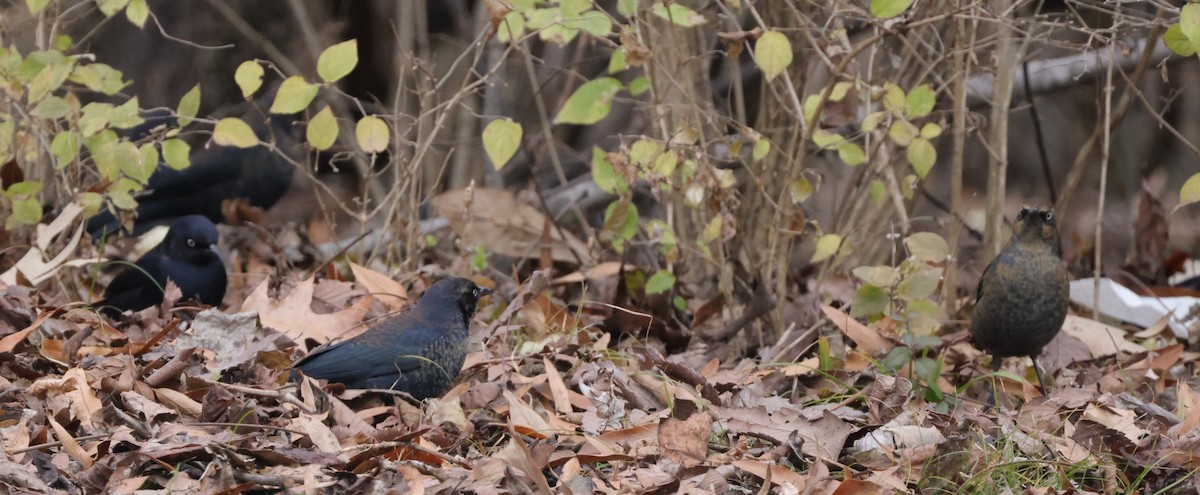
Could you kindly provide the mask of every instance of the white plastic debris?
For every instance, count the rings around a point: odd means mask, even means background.
[[[1166,297],[1140,296],[1129,289],[1107,278],[1101,278],[1099,288],[1099,312],[1106,316],[1146,328],[1153,325],[1165,316],[1169,316],[1168,325],[1175,336],[1181,339],[1189,339],[1189,327],[1200,332],[1200,316],[1190,310],[1200,304],[1200,298],[1190,297]],[[1070,282],[1070,299],[1079,305],[1091,308],[1095,300],[1095,279],[1088,278]],[[1189,313],[1193,313],[1192,317],[1188,319]]]

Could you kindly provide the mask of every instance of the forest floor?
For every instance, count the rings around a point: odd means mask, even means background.
[[[238,493],[250,491],[404,493],[1191,493],[1200,492],[1200,381],[1195,368],[1196,347],[1180,342],[1165,321],[1145,327],[1097,322],[1075,305],[1063,331],[1041,357],[1051,386],[1040,394],[1029,360],[1009,359],[1000,373],[990,374],[987,358],[969,344],[962,321],[947,321],[938,337],[915,340],[898,336],[895,321],[865,324],[814,298],[788,297],[783,315],[798,315],[780,336],[757,322],[732,333],[708,330],[735,324],[754,302],[694,300],[680,287],[687,311],[677,312],[621,282],[620,264],[606,262],[585,273],[534,272],[518,282],[489,269],[475,271],[465,255],[450,263],[397,274],[378,263],[354,264],[343,258],[318,271],[272,267],[233,229],[222,227],[231,284],[223,310],[177,307],[163,314],[157,307],[109,321],[77,301],[94,297],[90,269],[66,266],[34,288],[19,284],[0,285],[0,422],[5,455],[0,461],[0,484],[13,493]],[[452,272],[498,290],[482,304],[473,324],[471,352],[455,387],[438,400],[390,404],[379,394],[287,382],[288,366],[311,346],[361,330],[372,321],[411,304],[434,279]],[[999,389],[1000,408],[982,406],[993,384]],[[126,246],[114,246],[108,254],[128,254]]]

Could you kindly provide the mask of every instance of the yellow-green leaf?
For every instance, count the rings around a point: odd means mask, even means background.
[[[760,138],[756,143],[755,141],[752,151],[752,157],[753,161],[759,161],[767,155],[771,148],[770,142],[765,138]]]
[[[870,8],[872,15],[879,19],[889,19],[897,16],[905,12],[912,4],[914,0],[871,0]]]
[[[311,119],[306,128],[306,138],[310,146],[315,149],[323,151],[328,149],[334,144],[339,133],[338,125],[329,106],[326,106]]]
[[[621,81],[611,77],[602,77],[583,84],[569,97],[554,119],[554,123],[589,125],[597,122],[606,117],[611,109],[612,100],[622,87]]]
[[[137,179],[143,182],[147,182],[150,176],[155,170],[159,162],[159,153],[153,143],[146,143],[138,148],[138,152],[142,164],[141,171],[141,175]]]
[[[886,109],[898,115],[904,111],[906,104],[906,96],[904,91],[894,83],[889,82],[884,84],[883,88],[882,103]]]
[[[813,185],[805,176],[801,176],[792,183],[790,190],[791,201],[795,204],[800,204],[809,198],[814,191]]]
[[[513,11],[508,13],[498,27],[497,34],[498,40],[503,43],[508,43],[515,39],[519,38],[525,34],[525,17],[520,11]]]
[[[853,87],[853,83],[843,81],[835,84],[828,97],[829,101],[837,102],[843,100],[848,93]]]
[[[231,117],[219,120],[216,125],[213,132],[213,140],[218,144],[224,146],[232,146],[240,148],[248,148],[258,145],[260,141],[257,136],[248,124],[240,119]]]
[[[712,218],[702,231],[701,238],[702,242],[711,242],[720,238],[723,226],[723,218],[719,215]]]
[[[182,97],[177,108],[178,121],[180,127],[188,125],[198,113],[201,100],[201,93],[200,86],[198,83]]]
[[[761,36],[755,43],[754,52],[755,59],[767,81],[772,80],[784,71],[789,66],[793,59],[793,51],[789,41],[785,35],[776,31],[769,31]]]
[[[185,141],[175,138],[162,141],[162,153],[164,160],[168,166],[176,170],[183,170],[190,166],[190,146]]]
[[[56,135],[51,144],[51,152],[55,155],[58,160],[56,164],[56,169],[62,169],[74,161],[78,157],[80,144],[79,140],[79,136],[77,132],[68,130],[60,132]]]
[[[912,274],[906,277],[897,285],[896,292],[898,296],[906,300],[913,300],[922,299],[932,295],[942,278],[936,272],[929,270],[924,271]]]
[[[127,129],[141,124],[145,121],[139,114],[139,110],[138,97],[135,96],[123,104],[114,108],[111,115],[110,122],[111,126],[118,129]]]
[[[611,194],[620,195],[624,193],[628,187],[627,181],[615,169],[611,163],[607,158],[607,153],[598,147],[593,147],[592,171],[593,175],[593,180],[600,189]]]
[[[917,137],[919,133],[916,127],[912,124],[906,121],[898,120],[893,123],[888,132],[889,137],[899,146],[909,146],[913,139]]]
[[[929,114],[935,106],[936,100],[936,95],[929,84],[924,84],[912,89],[908,94],[906,100],[905,112],[909,119],[922,117]]]
[[[869,113],[864,119],[859,127],[865,132],[871,132],[876,129],[886,115],[886,112],[880,111]]]
[[[819,262],[829,258],[838,253],[841,248],[843,239],[839,234],[824,234],[820,239],[818,239],[814,253],[811,262]]]
[[[842,143],[845,142],[845,138],[839,134],[823,129],[818,129],[813,132],[812,137],[813,142],[822,149],[833,149],[837,147]]]
[[[619,47],[612,52],[606,73],[613,74],[629,69],[628,63],[625,49]]]
[[[589,10],[582,13],[578,19],[572,22],[573,25],[594,36],[601,38],[607,37],[612,32],[612,21],[606,14],[597,10]]]
[[[1189,57],[1196,53],[1196,47],[1186,35],[1182,31],[1181,26],[1178,23],[1170,25],[1164,33],[1162,37],[1163,42],[1172,52],[1185,57]]]
[[[664,293],[671,289],[675,284],[676,278],[671,272],[664,270],[660,270],[650,277],[646,282],[645,293],[651,295]]]
[[[523,134],[523,130],[520,125],[507,118],[495,120],[488,124],[482,134],[483,145],[486,154],[493,164],[496,170],[500,170],[512,157],[520,146]]]
[[[925,262],[939,263],[946,260],[949,255],[949,248],[947,242],[940,236],[936,234],[928,232],[921,232],[910,235],[904,242],[906,247],[911,255],[918,260]]]
[[[86,105],[82,108],[82,115],[80,118],[79,123],[81,134],[85,137],[91,136],[106,128],[112,116],[114,106],[106,103],[93,102]]]
[[[32,115],[43,119],[57,119],[66,115],[70,109],[66,102],[63,98],[56,96],[49,96],[38,103],[31,112]]]
[[[866,162],[865,152],[858,144],[848,141],[838,145],[838,151],[839,157],[847,166],[856,166]]]
[[[40,202],[35,198],[30,198],[13,201],[12,208],[12,214],[6,222],[5,229],[10,229],[22,225],[34,225],[40,222],[42,214],[42,207]]]
[[[356,126],[356,137],[360,147],[365,153],[379,153],[387,149],[389,141],[390,133],[389,129],[385,121],[377,117],[371,116],[366,116],[359,120]]]
[[[292,114],[304,110],[316,96],[319,86],[306,82],[301,76],[292,76],[283,81],[278,90],[270,110],[271,114]]]
[[[629,84],[629,91],[634,96],[639,96],[650,89],[650,82],[647,76],[642,75],[634,78]]]
[[[936,150],[929,140],[922,138],[916,138],[909,144],[906,154],[907,159],[913,167],[915,172],[920,178],[924,179],[934,164],[937,156]]]
[[[234,76],[235,81],[240,89],[244,98],[249,98],[261,88],[263,80],[264,70],[257,62],[251,60],[242,63],[236,70]]]
[[[129,0],[98,0],[97,3],[99,9],[105,17],[111,17],[125,7]]]
[[[126,17],[132,24],[140,28],[144,28],[144,25],[149,15],[149,9],[145,0],[131,0],[126,9]]]
[[[26,0],[26,4],[31,14],[36,15],[48,5],[49,0]]]
[[[1180,207],[1200,201],[1200,173],[1197,173],[1189,178],[1180,189],[1180,196],[1179,205]]]
[[[323,51],[319,57],[317,64],[317,72],[326,83],[332,83],[341,79],[353,71],[358,62],[357,39],[352,39],[347,41],[333,45]]]
[[[651,10],[653,14],[674,24],[683,27],[691,27],[700,25],[706,22],[705,17],[690,8],[677,2],[655,2]]]
[[[648,139],[640,139],[631,146],[629,154],[631,163],[644,166],[650,164],[653,159],[663,151],[663,144],[659,142]]]
[[[1182,34],[1190,40],[1193,47],[1200,46],[1200,4],[1194,3],[1186,3],[1180,10],[1179,24]]]
[[[933,123],[926,123],[921,129],[920,133],[920,137],[927,139],[933,139],[941,135],[943,131],[942,127],[940,125]]]

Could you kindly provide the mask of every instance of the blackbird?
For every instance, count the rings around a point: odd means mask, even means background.
[[[463,278],[447,278],[434,283],[413,308],[383,322],[348,340],[315,350],[293,364],[292,379],[298,379],[296,369],[311,377],[341,383],[352,389],[391,389],[407,393],[417,400],[440,396],[448,389],[461,370],[466,355],[469,325],[480,299],[492,291]]]
[[[224,218],[222,204],[224,200],[242,198],[250,205],[266,209],[271,207],[286,193],[292,182],[294,166],[281,153],[291,153],[298,142],[287,119],[277,115],[266,122],[251,118],[246,119],[259,139],[266,144],[243,149],[225,146],[210,146],[190,154],[190,167],[178,171],[161,163],[149,179],[144,190],[138,195],[137,216],[132,232],[136,236],[158,225],[167,224],[177,218],[188,215],[203,215],[213,222],[221,222]],[[94,240],[114,234],[121,229],[121,220],[110,211],[102,211],[88,219],[86,228]],[[146,125],[172,125],[174,117],[148,116]],[[147,132],[136,128],[131,133],[136,136]]]
[[[162,243],[150,250],[136,262],[136,267],[130,267],[119,273],[105,289],[104,298],[93,305],[110,315],[115,315],[126,310],[140,310],[163,302],[164,289],[170,279],[181,289],[184,299],[195,298],[206,304],[214,306],[219,305],[226,291],[227,276],[222,259],[216,248],[218,233],[213,223],[203,216],[193,215],[179,218],[172,223]]]
[[[993,354],[992,369],[998,370],[1003,357],[1029,356],[1033,361],[1040,385],[1045,389],[1036,357],[1061,329],[1067,313],[1069,294],[1069,279],[1067,270],[1063,265],[1058,244],[1058,234],[1053,213],[1048,209],[1027,207],[1022,208],[1017,216],[1013,235],[1009,243],[985,269],[977,288],[977,302],[972,315],[970,329],[973,343],[978,349]],[[994,403],[994,392],[988,403]]]

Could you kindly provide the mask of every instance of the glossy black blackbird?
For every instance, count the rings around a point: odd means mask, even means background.
[[[413,308],[383,322],[348,340],[315,350],[296,362],[292,369],[301,371],[307,376],[344,384],[348,389],[390,389],[405,392],[418,400],[439,396],[447,391],[461,370],[466,355],[469,325],[480,299],[492,291],[463,278],[447,278],[434,283]],[[298,378],[293,370],[293,379]]]
[[[1033,360],[1040,385],[1045,389],[1036,357],[1061,329],[1067,313],[1069,296],[1069,278],[1058,248],[1058,232],[1053,214],[1049,209],[1023,207],[1017,216],[1013,236],[1009,243],[987,267],[980,280],[977,291],[977,302],[971,320],[970,328],[973,342],[976,347],[993,355],[993,370],[999,370],[1002,357],[1028,356]]]
[[[212,144],[190,154],[191,165],[183,170],[176,170],[161,163],[150,178],[143,192],[138,195],[137,217],[132,233],[137,236],[158,225],[165,225],[177,218],[189,215],[203,215],[216,224],[223,220],[222,201],[229,199],[244,198],[250,205],[266,209],[271,207],[286,193],[292,182],[294,166],[280,153],[291,153],[297,142],[287,118],[276,116],[265,122],[260,118],[248,117],[244,118],[263,143],[274,143],[275,151],[265,144],[245,149]],[[102,211],[88,219],[86,228],[95,240],[121,230],[121,221],[111,211]],[[172,119],[148,115],[146,125],[172,125]],[[136,129],[130,132],[146,134],[145,130]]]
[[[138,260],[135,267],[129,267],[117,275],[106,288],[103,299],[93,305],[111,315],[118,314],[126,310],[139,310],[162,303],[167,280],[172,280],[180,288],[185,300],[195,298],[206,304],[215,306],[220,304],[226,291],[227,277],[224,265],[216,246],[218,233],[213,223],[203,216],[193,215],[176,219],[171,225],[162,243],[152,249]]]

